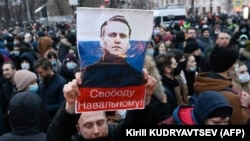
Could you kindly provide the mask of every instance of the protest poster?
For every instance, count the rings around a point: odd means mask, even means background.
[[[144,108],[145,81],[143,75],[143,66],[147,44],[151,37],[153,28],[153,15],[152,11],[131,9],[115,9],[107,8],[103,9],[97,8],[77,8],[77,46],[80,59],[80,63],[82,74],[82,84],[79,89],[80,89],[81,95],[78,99],[76,105],[76,112],[95,111],[102,110],[106,111],[115,110],[119,110],[140,109]]]

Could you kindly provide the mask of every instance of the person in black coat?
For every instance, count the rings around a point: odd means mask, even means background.
[[[21,92],[16,95],[11,99],[9,107],[9,121],[11,129],[11,131],[10,132],[5,134],[0,137],[0,141],[8,141],[12,140],[25,141],[46,141],[46,133],[42,131],[41,127],[41,123],[42,119],[41,120],[42,115],[41,100],[37,95],[31,92]]]

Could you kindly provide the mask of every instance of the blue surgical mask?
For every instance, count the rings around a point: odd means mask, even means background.
[[[13,51],[13,53],[15,56],[19,56],[20,55],[20,51]]]
[[[55,60],[51,60],[52,67],[53,65],[54,67],[57,63],[57,61]]]
[[[38,92],[38,88],[39,88],[37,83],[34,84],[29,86],[29,91],[32,92],[37,93]]]
[[[147,49],[146,54],[152,56],[154,55],[154,49]]]
[[[248,73],[243,73],[245,74],[239,74],[237,80],[238,78],[238,82],[241,83],[245,83],[250,81],[250,77]]]
[[[193,66],[189,68],[189,71],[194,72],[196,71],[197,67],[195,66]]]
[[[248,30],[245,28],[243,28],[240,30],[242,34],[243,33],[244,33]]]
[[[29,70],[30,68],[30,64],[28,63],[22,63],[21,66],[22,69]]]
[[[70,62],[66,64],[66,67],[70,70],[72,70],[76,68],[76,63]]]
[[[244,46],[245,44],[246,46],[246,42],[244,41],[240,41],[240,45]]]
[[[166,54],[168,52],[164,51],[159,51],[159,54]]]

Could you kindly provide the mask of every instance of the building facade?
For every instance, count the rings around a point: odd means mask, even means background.
[[[228,13],[228,14],[242,11],[243,7],[246,6],[250,6],[250,0],[151,0],[152,3],[154,3],[152,7],[152,9],[159,9],[166,8],[167,5],[177,4],[181,4],[182,5],[186,8],[188,13],[201,14],[207,13],[209,12],[217,14],[222,13]]]

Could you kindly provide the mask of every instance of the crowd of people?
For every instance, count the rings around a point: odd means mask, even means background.
[[[221,19],[209,14],[199,22],[198,27],[186,26],[182,23],[174,22],[168,26],[157,24],[153,27],[152,36],[146,47],[143,76],[134,77],[133,73],[125,73],[128,77],[122,81],[117,82],[120,73],[126,71],[131,67],[119,68],[121,63],[126,61],[116,48],[120,48],[124,55],[129,47],[130,27],[125,18],[121,16],[115,16],[101,26],[101,40],[105,54],[110,54],[109,59],[104,55],[97,64],[102,66],[114,62],[119,65],[113,74],[109,71],[110,83],[117,85],[128,81],[133,85],[137,81],[146,86],[145,101],[145,108],[123,111],[102,111],[84,112],[80,114],[75,114],[75,102],[81,94],[78,87],[83,84],[87,86],[91,82],[96,85],[105,86],[107,79],[99,79],[107,75],[99,75],[103,69],[99,70],[93,65],[86,69],[90,72],[79,71],[80,62],[76,46],[76,30],[68,26],[46,27],[36,24],[24,30],[19,27],[1,29],[0,37],[0,75],[0,141],[20,139],[27,141],[69,141],[92,140],[96,139],[103,140],[121,140],[122,127],[126,125],[243,125],[249,124],[250,107],[250,26],[247,20],[243,20],[233,23],[231,18]],[[197,101],[191,104],[191,100],[195,93],[197,97]],[[120,26],[124,28],[111,28],[110,25]],[[146,81],[134,80],[141,77]],[[115,49],[109,47],[116,45]],[[107,42],[106,37],[111,44]],[[232,28],[232,24],[236,26]]]

